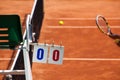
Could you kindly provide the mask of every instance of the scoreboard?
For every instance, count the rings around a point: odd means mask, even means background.
[[[56,64],[62,64],[63,62],[64,48],[64,46],[56,45],[42,44],[35,44],[34,47],[33,58],[33,62],[43,63]]]

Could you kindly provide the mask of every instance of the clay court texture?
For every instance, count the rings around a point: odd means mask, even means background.
[[[120,0],[45,0],[44,3],[44,14],[45,14],[43,22],[42,29],[40,34],[39,43],[44,43],[45,41],[50,44],[51,44],[54,39],[55,43],[55,44],[59,44],[62,40],[62,44],[65,48],[64,55],[64,60],[62,65],[47,64],[39,63],[33,63],[32,68],[32,70],[33,80],[120,80],[120,47],[115,44],[114,40],[105,35],[98,30],[96,25],[95,22],[95,17],[99,14],[105,16],[109,23],[113,32],[119,34],[120,34]],[[34,0],[1,0],[0,3],[0,14],[18,14],[21,18],[21,23],[24,30],[25,22],[24,24],[25,15],[31,12]],[[9,65],[10,59],[11,57],[15,56],[14,51],[10,50],[0,50],[0,68],[1,70],[9,68],[8,63]],[[60,20],[64,21],[64,25],[59,25]],[[0,80],[2,80],[3,75],[0,75]]]

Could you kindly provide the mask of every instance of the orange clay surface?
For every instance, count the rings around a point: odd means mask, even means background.
[[[39,63],[33,63],[32,72],[33,76],[33,80],[120,80],[120,60],[106,60],[107,59],[120,59],[120,47],[117,46],[112,39],[101,33],[97,28],[95,23],[95,19],[96,15],[100,14],[105,16],[108,20],[111,26],[114,33],[120,34],[120,0],[45,0],[44,3],[44,9],[45,15],[43,23],[40,37],[39,42],[41,42],[42,43],[46,41],[47,43],[51,44],[54,39],[55,43],[55,44],[59,44],[62,40],[62,44],[65,48],[64,56],[64,60],[62,65],[45,64]],[[26,25],[24,23],[25,15],[31,12],[31,11],[33,4],[33,0],[1,0],[0,3],[0,14],[16,14],[20,15],[21,19],[22,26]],[[5,60],[5,58],[10,58],[14,55],[12,50],[0,50],[0,69],[6,69],[8,68],[9,60]],[[63,25],[59,25],[58,21],[63,19],[64,23]],[[0,80],[2,80],[2,75],[0,75]],[[75,60],[71,60],[69,59],[74,59]],[[101,60],[101,59],[105,59],[105,60]],[[95,59],[97,60],[92,60]]]

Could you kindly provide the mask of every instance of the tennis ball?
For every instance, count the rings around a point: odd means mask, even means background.
[[[61,25],[65,24],[64,23],[64,21],[60,20],[59,23]]]

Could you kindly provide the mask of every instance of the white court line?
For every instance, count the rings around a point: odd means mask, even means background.
[[[0,60],[14,60],[14,58],[0,58]]]
[[[61,26],[47,26],[47,28],[99,28],[96,26],[65,26],[59,25]],[[109,26],[112,28],[120,28],[120,26]]]
[[[63,58],[63,60],[68,61],[120,61],[120,58]],[[12,59],[10,58],[0,58],[0,60],[10,60]],[[15,59],[13,58],[12,58],[13,61]]]
[[[120,58],[63,58],[63,60],[74,61],[120,61]]]
[[[95,20],[97,18],[47,18],[47,20]],[[108,20],[120,20],[120,18],[105,18]]]

